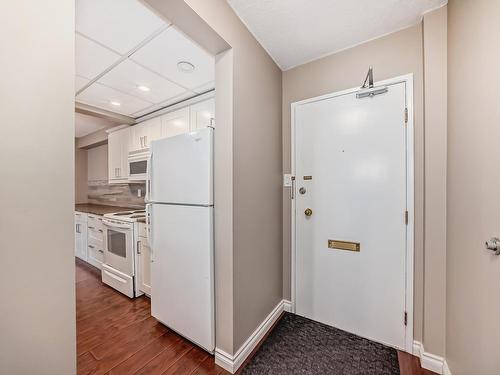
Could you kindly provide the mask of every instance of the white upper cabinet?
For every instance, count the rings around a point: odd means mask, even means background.
[[[161,117],[161,128],[162,126],[161,137],[164,138],[169,137],[184,133],[189,132],[190,122],[190,115],[189,106],[166,114]]]
[[[173,27],[170,27],[132,55],[131,59],[150,69],[187,89],[194,89],[210,82],[214,81],[214,57],[206,52],[193,42]],[[183,71],[181,66],[177,66],[181,62],[186,62],[193,65],[193,70],[189,71]]]
[[[208,126],[215,126],[215,101],[213,98],[208,100],[194,104],[195,105],[190,106],[190,131],[204,128]]]
[[[130,137],[129,152],[141,150],[149,147],[151,141],[161,138],[162,132],[161,117],[156,117],[135,125],[130,128]]]
[[[126,183],[128,180],[128,162],[129,138],[130,128],[126,128],[114,131],[113,131],[108,134],[108,173],[109,183]]]
[[[164,21],[137,0],[76,0],[76,30],[81,33],[107,46],[121,54],[124,54],[128,52],[156,31],[168,25],[168,23]]]

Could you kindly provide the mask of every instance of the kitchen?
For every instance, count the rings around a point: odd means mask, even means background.
[[[101,283],[130,299],[151,298],[151,316],[208,352],[213,353],[215,346],[214,320],[213,197],[213,133],[215,128],[214,57],[203,50],[169,22],[157,16],[138,1],[114,2],[113,9],[106,9],[113,2],[77,1],[76,29],[75,126],[75,252],[77,272],[100,274]],[[79,297],[79,284],[77,279],[77,335],[91,336],[91,331],[80,332],[78,310],[83,301]],[[101,335],[94,347],[104,344],[114,333]],[[86,345],[78,353],[81,357],[91,352],[92,347]]]

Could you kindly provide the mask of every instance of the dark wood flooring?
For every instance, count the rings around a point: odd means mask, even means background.
[[[142,297],[132,300],[102,283],[99,270],[82,261],[76,260],[76,306],[77,328],[77,371],[78,375],[101,374],[124,375],[129,374],[162,374],[225,375],[229,373],[214,363],[214,358],[156,321],[150,314],[150,303],[148,297]]]
[[[76,260],[76,307],[77,329],[77,375],[100,374],[125,375],[130,374],[152,375],[159,374],[225,375],[230,374],[214,363],[214,358],[156,321],[150,314],[150,303],[148,297],[142,297],[132,300],[102,283],[99,270],[82,261]],[[432,375],[432,372],[421,369],[418,358],[399,351],[398,355],[402,375]]]

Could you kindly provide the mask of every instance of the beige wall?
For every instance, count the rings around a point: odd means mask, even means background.
[[[75,147],[75,203],[87,203],[88,199],[87,197],[88,193],[88,188],[87,190],[88,182],[88,156],[86,150]]]
[[[216,161],[215,167],[216,285],[217,321],[216,332],[216,346],[230,354],[235,353],[250,335],[282,299],[282,281],[281,130],[281,71],[245,27],[225,0],[172,0],[168,2],[161,0],[144,0],[155,10],[182,26],[182,30],[212,52],[222,46],[231,45],[230,53],[219,55],[216,70],[216,106],[217,128],[215,133]],[[208,30],[207,25],[222,39],[214,43],[212,32],[207,43],[207,35],[200,36],[200,30]],[[232,65],[229,79],[222,70]],[[224,92],[220,95],[221,83],[225,85]],[[230,194],[221,195],[230,188]],[[185,10],[185,3],[191,8]],[[221,116],[225,119],[221,125]]]
[[[233,232],[233,305],[234,311],[233,354],[243,343],[279,302],[282,298],[282,273],[281,172],[281,71],[249,32],[224,0],[187,0],[186,2],[232,47],[233,55]]]
[[[2,184],[0,198],[0,234],[2,241],[0,248],[0,292],[2,299],[0,306],[0,374],[70,375],[75,373],[75,320],[73,212],[74,196],[74,48],[74,2],[61,0],[31,1],[30,0],[1,1],[0,10],[0,69],[3,77],[0,86],[0,102],[3,109],[0,142],[0,167],[2,178],[6,183]]]
[[[445,355],[446,282],[446,190],[447,130],[447,6],[425,14],[423,20],[424,64],[424,91],[425,153],[425,194],[424,247],[425,251],[424,264],[424,292],[423,341],[426,352],[441,356]]]
[[[410,73],[414,73],[415,157],[415,295],[415,312],[414,329],[415,339],[421,340],[423,333],[423,277],[424,265],[423,241],[424,161],[423,92],[423,76],[422,25],[415,26],[344,51],[283,72],[283,173],[290,173],[290,104],[296,101],[361,85],[369,66],[373,66],[376,81]],[[290,299],[290,197],[289,188],[283,192],[283,269],[284,279],[283,286],[285,298]]]
[[[96,147],[87,150],[88,165],[87,167],[88,173],[88,181],[97,181],[108,180],[108,145],[107,144]]]
[[[448,167],[447,193],[448,220],[447,227],[447,316],[446,356],[453,375],[497,375],[500,371],[500,358],[498,350],[500,339],[500,256],[489,255],[484,249],[484,241],[491,237],[500,235],[500,167],[496,144],[500,136],[500,110],[498,93],[499,81],[498,69],[500,58],[500,2],[495,0],[451,0],[448,5]]]

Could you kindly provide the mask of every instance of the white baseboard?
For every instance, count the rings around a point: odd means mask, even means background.
[[[447,375],[452,375],[448,367],[444,358],[440,356],[431,353],[425,352],[423,345],[419,341],[414,341],[413,346],[413,355],[418,356],[420,360],[422,368],[429,370],[438,374]]]
[[[273,325],[284,311],[290,311],[291,307],[291,302],[286,300],[281,300],[273,310],[257,328],[234,355],[229,354],[218,348],[215,349],[215,363],[232,374],[234,374],[244,362],[251,353],[268,332]]]
[[[445,359],[443,366],[443,375],[452,375],[451,370],[450,370],[446,360]]]

